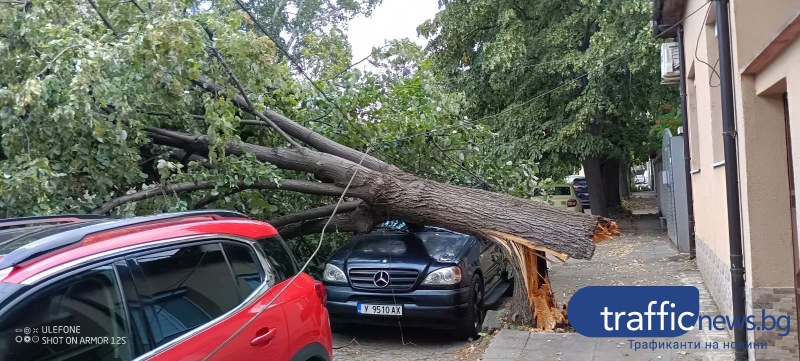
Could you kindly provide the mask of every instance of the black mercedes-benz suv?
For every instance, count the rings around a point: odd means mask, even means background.
[[[508,290],[511,283],[507,276],[505,259],[500,247],[492,242],[440,228],[406,225],[401,222],[390,222],[367,234],[355,237],[331,257],[324,271],[323,280],[328,297],[327,305],[333,327],[338,328],[350,324],[397,325],[399,320],[403,326],[416,326],[454,330],[459,339],[473,337],[481,330],[485,306],[493,304]]]

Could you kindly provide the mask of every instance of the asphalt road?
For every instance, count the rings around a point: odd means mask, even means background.
[[[456,359],[457,351],[469,348],[470,342],[454,339],[450,333],[436,330],[413,328],[402,328],[402,334],[399,326],[387,327],[353,326],[342,332],[333,334],[334,360],[339,361],[367,361],[380,360],[403,361],[451,360]]]

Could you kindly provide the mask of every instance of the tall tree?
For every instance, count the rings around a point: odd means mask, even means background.
[[[529,170],[510,160],[498,165],[479,157],[487,148],[469,143],[471,138],[487,141],[495,135],[484,125],[465,121],[458,113],[463,95],[446,92],[427,82],[434,74],[428,63],[414,60],[422,52],[406,43],[395,43],[375,61],[390,64],[386,73],[366,75],[320,58],[319,51],[309,52],[303,61],[335,64],[335,69],[322,66],[310,74],[326,79],[299,80],[308,76],[284,46],[264,35],[252,11],[236,0],[197,3],[160,0],[119,2],[66,0],[59,2],[10,2],[0,5],[0,67],[7,70],[0,75],[0,124],[3,158],[0,162],[0,210],[4,216],[81,212],[128,214],[199,207],[216,202],[237,201],[237,207],[264,219],[272,219],[284,234],[299,235],[320,231],[340,194],[348,198],[332,221],[332,231],[365,232],[387,218],[432,224],[500,242],[519,267],[517,280],[530,287],[544,285],[546,280],[531,279],[526,269],[530,255],[543,250],[559,257],[591,258],[596,240],[615,232],[607,219],[566,212],[513,196],[422,178],[411,171],[458,184],[470,184],[482,176],[512,194],[528,185],[513,181]],[[480,175],[458,176],[469,164],[486,163]],[[340,44],[329,53],[337,60],[349,52],[334,36],[329,44]],[[325,37],[307,38],[299,44],[313,48]],[[433,164],[450,157],[455,167]],[[399,158],[399,166],[381,160]]]
[[[504,110],[501,116],[491,116],[493,127],[501,135],[495,151],[499,153],[514,154],[539,162],[542,176],[562,177],[582,164],[588,177],[593,213],[607,215],[606,207],[619,205],[619,167],[643,148],[641,144],[650,141],[648,133],[654,112],[673,95],[659,84],[658,47],[650,32],[652,2],[647,0],[620,0],[600,1],[572,0],[522,1],[500,0],[454,0],[443,2],[445,7],[435,18],[419,28],[430,40],[429,47],[437,68],[450,79],[453,89],[463,89],[469,97],[472,112],[479,116],[492,115]]]

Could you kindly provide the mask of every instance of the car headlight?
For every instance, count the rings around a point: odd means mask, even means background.
[[[323,275],[323,280],[333,282],[346,282],[346,278],[344,272],[338,267],[329,263],[327,263]]]
[[[428,275],[422,283],[424,285],[453,285],[457,284],[461,281],[462,273],[461,268],[457,266],[449,267],[438,269],[428,274]]]

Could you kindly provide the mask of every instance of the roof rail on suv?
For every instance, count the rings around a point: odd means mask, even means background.
[[[249,218],[245,215],[238,212],[222,210],[200,210],[174,213],[167,213],[123,219],[117,219],[109,218],[109,222],[89,223],[85,226],[67,230],[32,242],[9,253],[0,260],[0,269],[8,268],[42,254],[79,242],[88,235],[146,223],[176,219],[192,216],[212,216],[242,218]]]
[[[111,217],[100,215],[76,214],[68,214],[66,215],[36,216],[0,219],[0,229],[3,229],[22,226],[26,226],[36,224],[59,223],[74,222],[85,220],[108,219]]]

